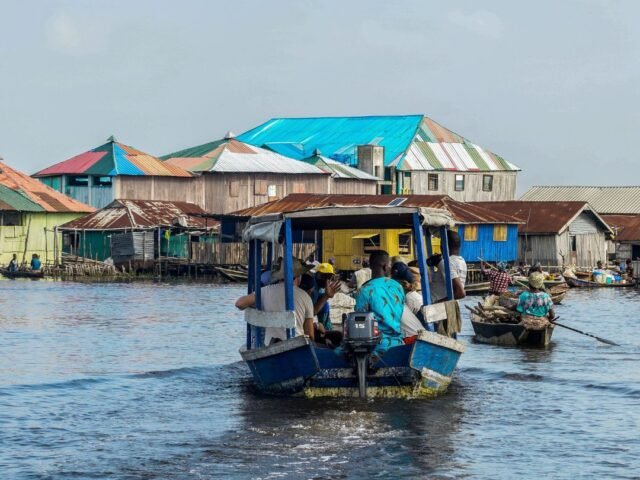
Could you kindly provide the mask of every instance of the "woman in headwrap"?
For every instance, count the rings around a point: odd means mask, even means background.
[[[554,317],[553,303],[550,295],[544,291],[544,274],[537,272],[533,272],[528,276],[529,288],[520,294],[518,304],[516,308],[522,315],[522,319],[521,323],[528,328],[537,329],[541,329],[546,327],[548,323],[547,319],[551,321]]]

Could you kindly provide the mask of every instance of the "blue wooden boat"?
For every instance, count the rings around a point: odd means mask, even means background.
[[[422,277],[423,315],[427,322],[447,321],[447,312],[453,310],[442,303],[431,305],[426,260],[426,254],[431,252],[431,236],[425,233],[428,228],[439,230],[442,241],[448,299],[453,299],[446,238],[447,227],[454,225],[446,211],[389,205],[385,207],[344,207],[336,206],[265,215],[237,220],[247,222],[243,232],[243,239],[249,245],[249,293],[256,292],[256,308],[244,310],[247,329],[246,344],[240,349],[240,354],[251,370],[256,386],[260,391],[271,394],[298,395],[310,397],[323,396],[362,396],[363,385],[367,396],[384,397],[428,397],[443,393],[448,387],[464,346],[455,339],[428,330],[420,331],[414,343],[390,348],[381,359],[372,361],[365,373],[359,376],[353,359],[337,355],[335,351],[315,343],[308,336],[295,336],[295,318],[293,310],[293,282],[292,251],[294,238],[300,238],[303,232],[319,232],[325,229],[382,228],[410,228],[413,233],[415,251]],[[270,268],[274,248],[282,242],[284,268],[286,312],[266,312],[260,310],[260,270],[265,263]],[[287,340],[264,346],[265,327],[286,328]],[[261,259],[264,241],[268,245],[266,262]]]

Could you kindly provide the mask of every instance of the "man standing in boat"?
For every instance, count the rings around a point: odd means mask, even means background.
[[[503,262],[498,262],[497,269],[489,269],[485,268],[486,263],[481,260],[481,266],[482,272],[488,279],[490,283],[489,294],[494,295],[500,295],[508,290],[508,286],[512,284],[512,278],[506,271],[506,264]]]
[[[374,352],[379,356],[383,354],[391,347],[403,345],[401,322],[404,306],[404,290],[398,282],[388,277],[391,271],[390,258],[387,252],[380,250],[371,253],[369,263],[371,270],[371,280],[367,281],[357,293],[355,310],[359,312],[373,312],[378,322],[378,328],[382,337]]]

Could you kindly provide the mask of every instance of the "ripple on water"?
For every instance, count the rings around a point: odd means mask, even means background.
[[[12,316],[0,318],[0,429],[0,470],[5,478],[331,478],[634,478],[640,470],[640,417],[640,344],[628,312],[639,311],[638,291],[570,291],[564,305],[557,308],[565,323],[621,343],[620,347],[603,346],[589,338],[557,329],[550,350],[512,349],[473,344],[471,327],[465,322],[461,340],[468,346],[448,394],[434,400],[379,400],[274,398],[257,395],[236,350],[245,337],[242,316],[232,308],[233,299],[244,292],[241,287],[222,287],[203,284],[84,284],[45,282],[0,282],[0,308],[10,301]]]

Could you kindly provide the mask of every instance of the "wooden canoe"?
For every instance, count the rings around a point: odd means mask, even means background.
[[[552,324],[541,330],[531,330],[520,324],[504,323],[487,323],[482,321],[477,315],[471,314],[471,321],[475,334],[474,339],[476,342],[495,345],[508,346],[546,347],[550,343],[554,328]]]
[[[0,269],[0,274],[5,277],[13,279],[14,278],[27,278],[38,279],[44,277],[44,271],[40,270],[38,271],[20,270],[12,272],[7,269]]]
[[[245,271],[241,271],[217,266],[215,269],[222,277],[229,281],[234,282],[248,282],[248,273]]]
[[[490,284],[489,282],[477,282],[479,283],[465,284],[465,293],[468,295],[482,295],[489,292]]]
[[[633,287],[636,285],[636,281],[627,281],[624,283],[617,282],[609,283],[601,283],[575,278],[570,278],[566,278],[567,283],[570,287],[577,288],[614,288]]]

